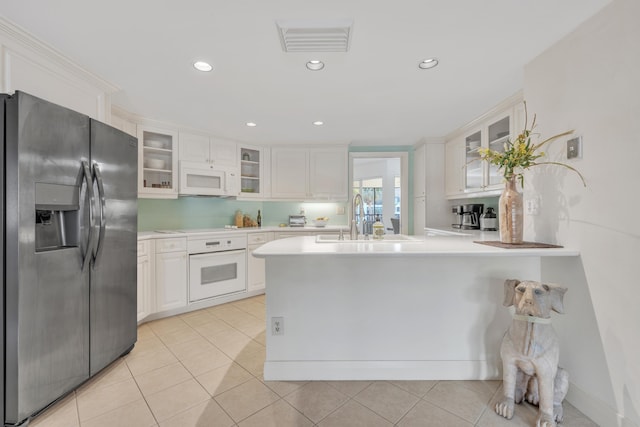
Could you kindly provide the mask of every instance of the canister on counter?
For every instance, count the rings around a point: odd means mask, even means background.
[[[485,213],[480,216],[480,229],[486,231],[497,231],[497,218],[495,213],[492,207],[488,207]]]
[[[243,227],[243,220],[244,218],[241,210],[237,210],[235,214],[234,221],[234,225],[239,228],[242,227]]]

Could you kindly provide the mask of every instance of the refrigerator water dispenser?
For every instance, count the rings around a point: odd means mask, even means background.
[[[79,188],[75,186],[44,183],[35,183],[36,188],[35,207],[35,236],[36,252],[47,251],[72,247],[77,247],[79,243]]]

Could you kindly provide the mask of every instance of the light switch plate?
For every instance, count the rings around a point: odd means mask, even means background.
[[[582,140],[580,136],[567,140],[567,159],[578,158],[582,158]]]

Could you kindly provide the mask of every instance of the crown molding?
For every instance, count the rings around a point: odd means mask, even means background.
[[[108,94],[120,91],[119,87],[80,66],[51,46],[37,38],[21,27],[0,16],[0,36],[4,36],[8,40],[30,51],[61,68],[72,76],[77,78],[98,88]]]

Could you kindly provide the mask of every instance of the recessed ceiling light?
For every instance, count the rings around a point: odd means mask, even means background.
[[[430,58],[424,60],[419,63],[419,68],[422,69],[429,69],[434,67],[437,66],[439,62],[437,58]]]
[[[256,127],[257,125],[256,123],[252,122],[248,122],[247,121],[246,126],[251,127]]]
[[[320,126],[321,126],[325,123],[322,121],[315,121],[314,120],[313,125]]]
[[[200,71],[207,72],[211,71],[214,68],[209,63],[202,61],[197,61],[193,64],[194,68],[195,68]]]
[[[306,67],[310,70],[314,71],[318,71],[323,69],[325,65],[322,61],[316,60],[311,60],[306,63]]]

